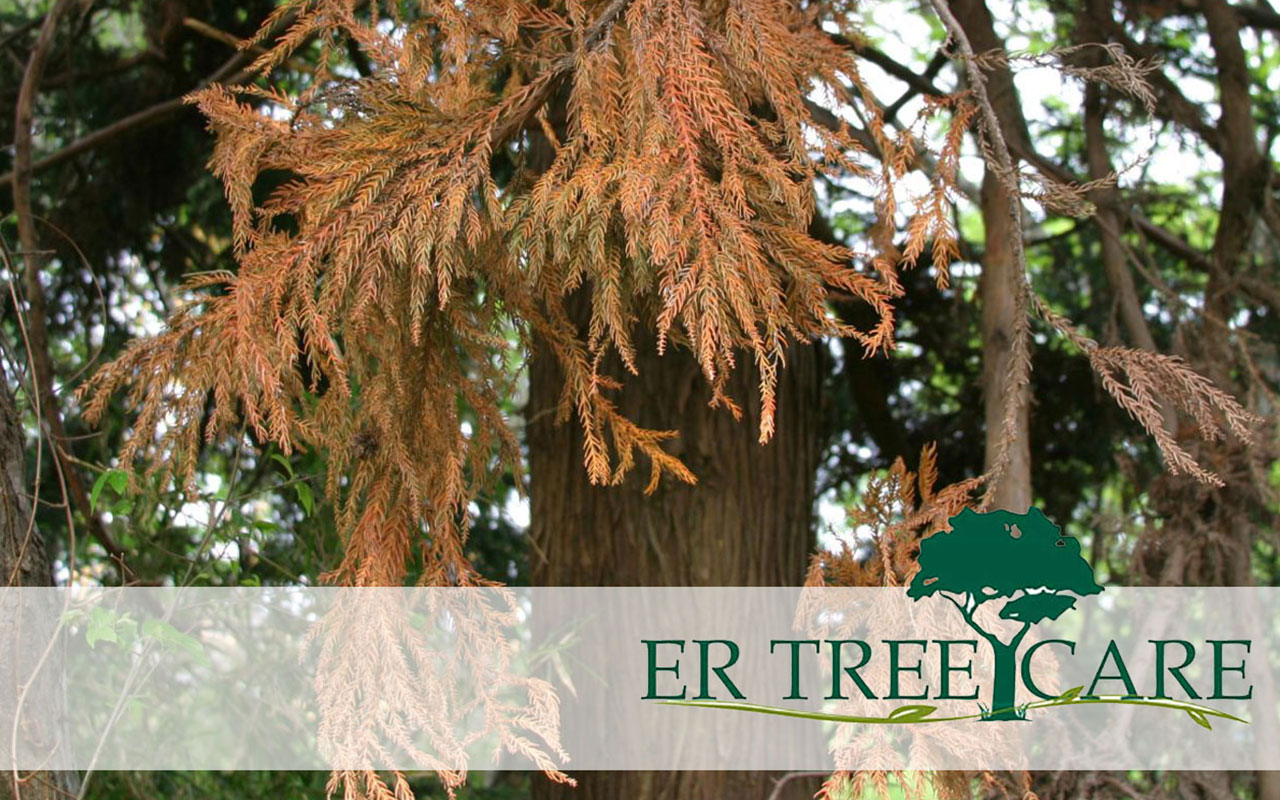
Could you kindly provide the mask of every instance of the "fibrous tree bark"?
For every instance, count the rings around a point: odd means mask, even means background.
[[[710,393],[696,361],[685,351],[673,348],[659,357],[651,340],[638,349],[638,376],[629,376],[618,401],[622,413],[644,427],[681,431],[670,447],[698,477],[697,486],[664,481],[653,495],[645,495],[645,475],[631,475],[620,487],[591,486],[581,461],[581,428],[572,421],[556,425],[555,410],[563,380],[555,359],[539,351],[531,360],[528,417],[533,584],[604,586],[613,585],[738,586],[800,585],[813,543],[813,515],[819,432],[818,355],[813,345],[793,348],[785,371],[781,371],[776,433],[768,445],[757,444],[760,405],[746,357],[732,378],[731,395],[742,405],[746,418],[737,422],[727,410],[708,408]],[[781,776],[758,772],[591,772],[576,774],[577,790],[538,780],[534,797],[594,800],[666,798],[768,798]],[[816,779],[788,780],[780,797],[809,797],[816,788]]]
[[[46,586],[52,583],[51,567],[44,541],[31,513],[30,488],[27,484],[24,454],[24,436],[14,397],[7,383],[0,390],[0,573],[4,574],[4,586]]]
[[[7,379],[0,386],[0,570],[6,587],[32,587],[53,585],[53,575],[46,543],[33,517],[24,453],[25,437],[14,396]],[[23,684],[29,679],[33,667],[30,650],[11,646],[0,652],[0,724],[4,724],[0,740],[8,750],[13,717]],[[70,773],[43,771],[15,773],[7,770],[0,778],[0,797],[27,800],[50,800],[62,796],[76,778]],[[0,642],[15,642],[20,622],[13,613],[0,615]],[[53,720],[37,717],[31,726],[24,726],[24,739],[36,735],[36,728]],[[9,603],[17,602],[11,596]]]

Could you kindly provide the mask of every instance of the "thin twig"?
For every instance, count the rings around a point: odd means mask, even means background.
[[[808,778],[819,777],[824,778],[830,775],[830,771],[798,771],[787,773],[774,781],[774,786],[766,800],[777,800],[782,797],[783,791],[787,784],[794,780]]]

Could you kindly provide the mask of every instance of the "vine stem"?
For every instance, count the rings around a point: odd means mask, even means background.
[[[1216,709],[1188,702],[1120,696],[1102,696],[1085,698],[1065,696],[1036,701],[1018,707],[997,709],[982,713],[941,717],[931,716],[936,707],[924,705],[901,706],[885,717],[866,717],[784,708],[743,702],[691,700],[673,700],[659,701],[664,705],[719,709],[851,724],[920,724],[974,720],[1009,711],[1022,711],[1078,705],[1134,705],[1179,710],[1189,714],[1203,726],[1208,726],[1201,718],[1211,716],[1250,725],[1248,720]]]

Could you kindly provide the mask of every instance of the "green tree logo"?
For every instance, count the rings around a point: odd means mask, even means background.
[[[990,705],[973,714],[936,715],[937,706],[916,704],[898,706],[884,716],[856,715],[765,705],[737,700],[662,699],[661,704],[727,710],[856,725],[906,725],[948,723],[972,720],[1023,720],[1028,709],[1072,708],[1087,705],[1130,705],[1169,709],[1185,713],[1197,724],[1212,731],[1211,717],[1248,724],[1248,720],[1223,711],[1170,697],[1106,696],[1082,694],[1084,686],[1073,687],[1057,697],[1043,697],[1020,708],[1017,704],[1018,649],[1031,626],[1069,611],[1080,597],[1102,593],[1089,563],[1082,557],[1079,541],[1067,536],[1036,507],[1024,514],[1001,511],[981,513],[966,509],[950,519],[952,531],[935,535],[921,542],[918,571],[906,592],[913,600],[939,595],[955,605],[967,623],[989,643],[994,656],[995,672]],[[998,617],[1021,625],[1007,642],[975,620],[980,606],[1000,600]]]
[[[990,644],[994,656],[995,672],[990,709],[982,716],[988,720],[1025,719],[1025,712],[1016,704],[1017,650],[1030,627],[1046,619],[1055,619],[1073,607],[1077,598],[1101,592],[1089,563],[1082,556],[1079,541],[1067,536],[1036,507],[1022,515],[1002,510],[980,513],[967,508],[951,518],[952,532],[936,534],[922,542],[919,557],[920,568],[907,591],[914,600],[939,594],[957,607],[967,623]],[[1003,600],[998,617],[1023,624],[1007,643],[975,622],[975,612],[985,603]]]

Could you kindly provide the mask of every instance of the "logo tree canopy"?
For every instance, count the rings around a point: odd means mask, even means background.
[[[913,600],[938,595],[953,603],[970,626],[990,644],[994,655],[995,672],[991,706],[986,718],[993,720],[1022,719],[1016,706],[1017,650],[1030,627],[1046,619],[1055,619],[1074,606],[1076,598],[1102,592],[1077,540],[1067,536],[1036,507],[1023,514],[1001,511],[979,513],[967,508],[951,519],[952,532],[936,534],[920,543],[919,568],[907,591]],[[1023,623],[1020,629],[1006,642],[974,621],[979,606],[997,600],[1005,601],[999,611],[1000,618]]]

